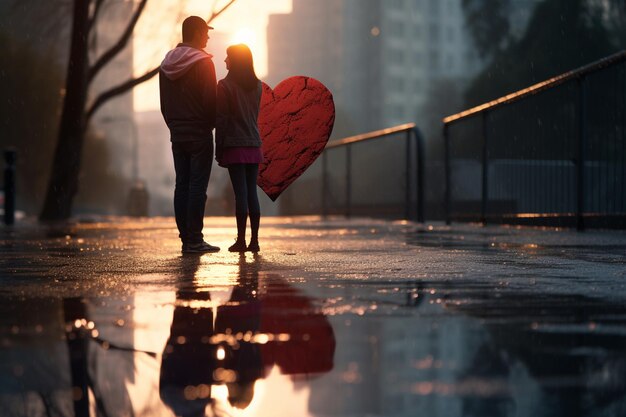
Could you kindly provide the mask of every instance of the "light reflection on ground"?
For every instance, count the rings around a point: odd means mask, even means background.
[[[33,226],[1,231],[0,286],[0,416],[94,415],[121,416],[221,415],[242,416],[429,416],[617,416],[626,414],[626,241],[624,233],[591,232],[582,234],[514,228],[428,225],[421,228],[411,223],[337,219],[325,222],[312,218],[267,219],[261,232],[263,252],[258,256],[221,253],[195,257],[180,256],[172,219],[81,224],[48,231]],[[206,232],[208,241],[226,248],[232,241],[231,219],[208,219]]]

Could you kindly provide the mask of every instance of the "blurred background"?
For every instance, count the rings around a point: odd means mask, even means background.
[[[272,87],[291,75],[305,75],[319,79],[334,93],[336,118],[332,140],[405,123],[415,122],[424,136],[425,186],[427,218],[442,218],[443,165],[442,118],[570,70],[623,49],[626,42],[626,7],[621,0],[290,0],[256,1],[148,0],[127,46],[97,75],[89,91],[88,102],[119,82],[141,75],[158,65],[165,53],[180,41],[180,22],[190,14],[209,17],[213,11],[227,7],[213,22],[207,49],[214,57],[218,80],[226,75],[224,61],[226,46],[244,41],[253,50],[257,75]],[[0,0],[0,47],[4,56],[0,61],[0,149],[17,149],[17,207],[28,215],[38,215],[43,204],[57,138],[69,53],[73,0]],[[140,192],[146,205],[138,213],[153,216],[173,216],[174,172],[168,132],[159,110],[158,81],[157,76],[106,102],[90,120],[84,142],[78,192],[73,203],[73,214],[137,214],[137,208],[129,207],[129,191]],[[379,199],[382,205],[403,199],[403,147],[395,149],[392,141],[365,149],[354,161],[355,169],[364,175],[362,184],[353,188],[353,200],[363,204]],[[136,0],[93,0],[101,10],[89,38],[89,52],[92,62],[117,42],[140,2]],[[262,210],[266,215],[320,213],[320,168],[318,162],[274,203],[263,195]],[[208,194],[206,215],[230,215],[233,211],[233,199],[226,171],[214,164]],[[341,194],[344,158],[330,155],[331,200]]]

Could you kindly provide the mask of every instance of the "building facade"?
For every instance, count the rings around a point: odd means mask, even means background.
[[[462,86],[483,67],[465,25],[465,18],[460,0],[293,0],[292,14],[271,15],[268,27],[268,81],[272,86],[291,75],[306,75],[319,79],[334,93],[337,115],[334,137],[356,134],[408,122],[415,122],[419,125],[425,124],[429,95],[433,95],[433,86],[439,82],[452,82]],[[521,36],[532,12],[539,0],[511,0],[510,11],[511,30],[515,36]]]
[[[464,19],[460,0],[324,0],[318,1],[294,0],[292,14],[270,16],[268,39],[269,83],[274,84],[291,75],[307,75],[319,79],[333,92],[337,109],[337,123],[335,137],[359,133],[408,122],[419,122],[419,114],[427,98],[429,87],[433,80],[448,79],[468,79],[480,69],[480,64],[464,28]]]

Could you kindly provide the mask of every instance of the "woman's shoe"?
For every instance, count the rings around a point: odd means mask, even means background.
[[[260,250],[259,244],[258,241],[251,241],[249,245],[247,246],[246,251],[255,252],[259,252]]]
[[[245,240],[241,240],[237,239],[235,243],[228,249],[231,252],[245,252],[246,250],[246,245]]]

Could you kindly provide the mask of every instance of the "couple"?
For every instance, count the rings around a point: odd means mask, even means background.
[[[235,196],[237,232],[236,243],[229,248],[230,252],[259,251],[258,234],[260,219],[260,208],[256,189],[259,164],[263,162],[260,137],[257,124],[262,88],[262,83],[255,75],[252,56],[249,48],[242,44],[231,46],[227,49],[226,66],[229,74],[217,84],[212,55],[203,52],[209,38],[207,30],[212,29],[201,17],[189,16],[182,24],[183,41],[167,54],[160,67],[160,89],[161,111],[170,131],[176,176],[174,203],[176,222],[182,242],[182,253],[218,252],[220,248],[209,244],[203,240],[202,230],[207,188],[211,171],[214,148],[212,130],[216,129],[216,159],[219,165],[228,169]],[[251,240],[247,246],[245,239],[247,216],[250,216]]]

